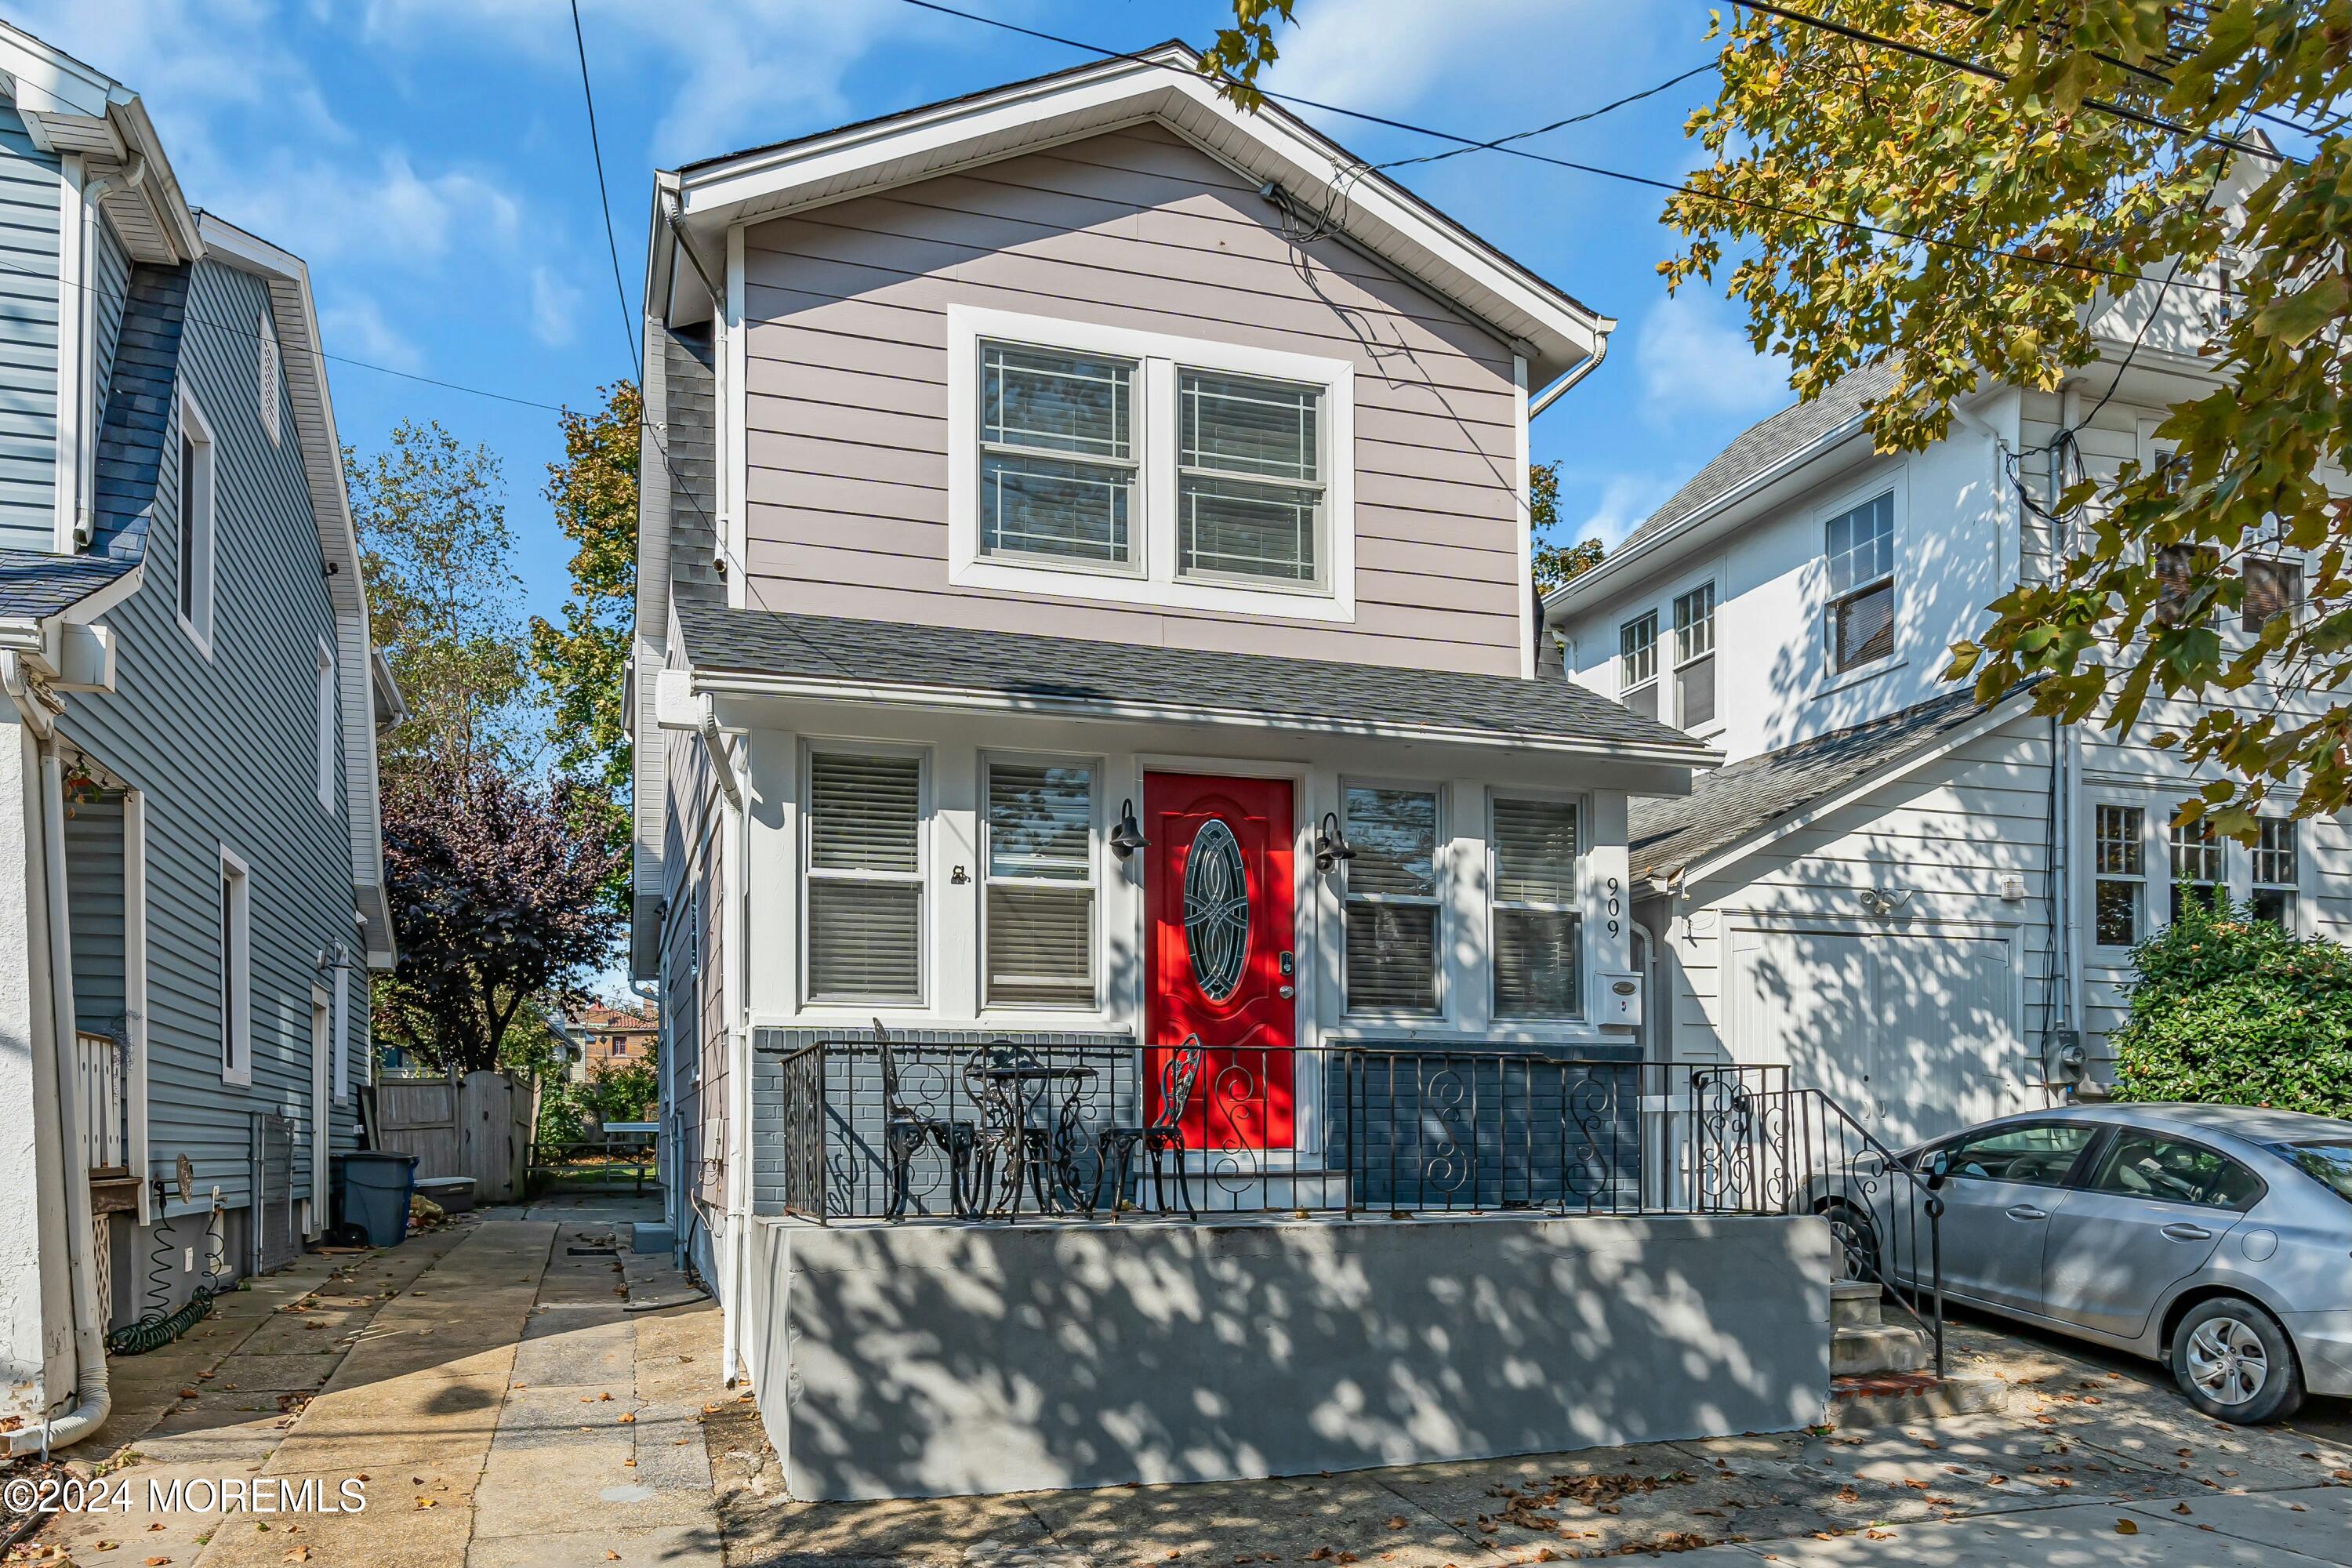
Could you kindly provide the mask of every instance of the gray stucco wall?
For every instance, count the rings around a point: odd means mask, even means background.
[[[753,1223],[746,1334],[763,1418],[796,1500],[950,1495],[1294,1474],[1794,1428],[1822,1419],[1829,1382],[1829,1234],[1811,1217],[1513,1217],[1021,1226],[833,1226],[770,1219]]]
[[[14,107],[0,101],[0,547],[47,551],[55,542],[55,468],[57,451],[57,369],[60,191],[58,158],[36,149]]]

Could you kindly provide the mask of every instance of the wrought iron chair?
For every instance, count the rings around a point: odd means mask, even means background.
[[[1150,1165],[1155,1207],[1167,1210],[1164,1173],[1167,1159],[1173,1155],[1175,1185],[1189,1219],[1198,1219],[1185,1163],[1186,1150],[1181,1121],[1202,1067],[1205,1052],[1197,1035],[1191,1035],[1170,1053],[1160,1068],[1158,1113],[1141,1126],[1108,1126],[1097,1136],[1098,1168],[1093,1206],[1100,1207],[1104,1178],[1111,1178],[1113,1220],[1116,1224],[1137,1147],[1140,1146]]]
[[[885,1216],[893,1223],[902,1220],[909,1196],[911,1163],[926,1143],[935,1144],[946,1158],[950,1166],[950,1205],[955,1215],[965,1215],[970,1208],[969,1177],[978,1142],[977,1130],[971,1122],[922,1114],[903,1100],[898,1066],[890,1035],[877,1017],[874,1026],[878,1052],[885,1112],[884,1144],[887,1166],[888,1203]]]

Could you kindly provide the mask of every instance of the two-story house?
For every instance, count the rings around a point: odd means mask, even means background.
[[[1269,1472],[1606,1440],[1599,1434],[1786,1425],[1825,1387],[1825,1261],[1777,1230],[1751,1255],[1719,1225],[1657,1287],[1715,1307],[1624,1325],[1590,1373],[1512,1383],[1514,1359],[1591,1360],[1558,1313],[1474,1310],[1457,1292],[1528,1304],[1577,1287],[1546,1216],[1631,1208],[1638,1072],[1625,802],[1682,794],[1710,745],[1539,668],[1539,611],[1529,582],[1528,424],[1596,363],[1612,323],[1278,109],[1235,110],[1175,44],[660,174],[653,198],[636,648],[635,974],[661,982],[664,1138],[678,1235],[726,1309],[726,1373],[751,1376],[796,1497],[953,1491]],[[1594,1323],[1636,1310],[1674,1221],[1616,1246],[1620,1283],[1587,1293]],[[1692,1370],[1752,1326],[1753,1373],[1726,1382]],[[1518,1212],[1521,1238],[1407,1217]],[[1394,1361],[1408,1340],[1462,1374]],[[1194,1210],[1252,1225],[1164,1224]]]
[[[87,1436],[106,1411],[106,1333],[289,1259],[329,1222],[329,1151],[353,1146],[369,1055],[368,972],[393,960],[376,810],[375,725],[398,701],[373,652],[309,279],[301,260],[188,203],[138,95],[30,36],[0,27],[0,1188],[16,1196],[0,1218],[0,1403],[13,1451]]]
[[[2200,354],[2216,294],[2146,281],[2100,302],[2092,321],[2102,355],[2050,391],[1991,385],[1961,402],[1949,437],[1916,455],[1875,455],[1863,416],[1891,383],[1883,368],[1856,371],[1819,398],[1767,417],[1704,465],[1601,566],[1552,594],[1548,615],[1572,679],[1721,748],[1728,761],[1685,798],[1635,803],[1630,869],[1656,994],[1645,1046],[1658,1059],[1780,1062],[1871,1115],[1895,1142],[2099,1083],[2113,1068],[2105,1037],[2125,1016],[2131,945],[2164,925],[2194,887],[2219,889],[2303,933],[2343,935],[2352,925],[2352,834],[2340,817],[2264,820],[2255,847],[2171,825],[2175,808],[2210,777],[2151,739],[2188,726],[2189,705],[2153,700],[2129,735],[2032,716],[2024,692],[1982,711],[1967,687],[1942,680],[1950,645],[1981,630],[1991,601],[2075,546],[2055,499],[2068,484],[2161,459],[2156,431],[2170,407],[2216,385],[2216,362]],[[2303,564],[2281,554],[2244,564],[2252,593],[2223,636],[2250,637],[2271,613],[2296,613]]]

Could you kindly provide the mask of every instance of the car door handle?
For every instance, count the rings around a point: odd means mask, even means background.
[[[2049,1218],[2048,1212],[2030,1204],[2021,1204],[2009,1208],[2006,1212],[2009,1217],[2021,1221],[2035,1221]]]
[[[2172,1224],[2162,1227],[2161,1234],[2169,1238],[2179,1241],[2203,1241],[2211,1239],[2214,1233],[2198,1225],[2184,1222]]]

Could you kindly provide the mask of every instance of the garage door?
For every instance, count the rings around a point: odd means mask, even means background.
[[[1831,931],[1733,928],[1731,933],[1734,1050],[1743,1062],[1787,1062],[1795,1085],[1822,1089],[1898,1147],[2013,1108],[2015,1091],[2022,1089],[2011,943],[2004,936],[1934,931]]]

